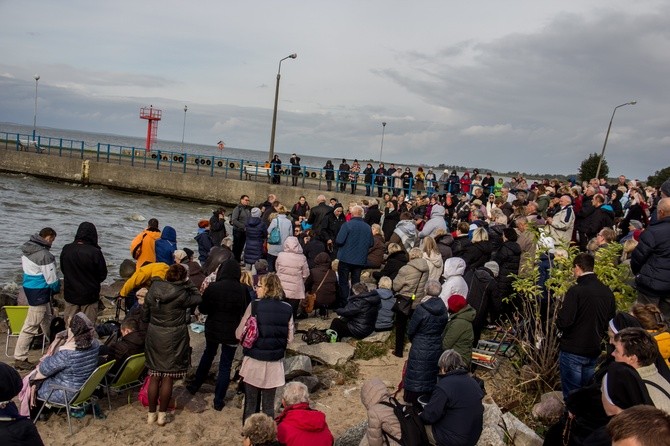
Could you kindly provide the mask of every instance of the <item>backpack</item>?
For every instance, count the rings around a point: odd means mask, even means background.
[[[307,331],[303,330],[296,330],[296,333],[302,333],[302,339],[306,344],[311,345],[320,343],[324,342],[326,343],[331,342],[331,337],[325,329],[319,329],[315,327],[310,327]]]
[[[392,408],[400,423],[401,429],[401,438],[396,438],[386,432],[382,431],[388,444],[388,437],[404,446],[421,446],[430,444],[425,430],[425,426],[419,416],[419,409],[411,405],[402,404],[394,397],[390,397],[390,402],[381,402],[379,403]]]
[[[279,224],[279,220],[280,219],[276,218],[277,225],[272,229],[269,235],[268,240],[268,244],[275,245],[279,245],[281,242],[281,234]]]

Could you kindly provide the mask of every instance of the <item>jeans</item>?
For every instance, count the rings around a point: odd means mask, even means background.
[[[237,347],[221,344],[221,354],[213,402],[215,406],[222,406],[224,402],[225,397],[230,381],[230,375],[232,362],[234,358]],[[213,361],[217,354],[219,343],[214,341],[206,340],[206,345],[195,375],[195,380],[191,385],[192,389],[197,391],[206,379]]]
[[[262,389],[251,385],[245,382],[245,403],[243,411],[243,424],[250,415],[261,411],[273,419],[275,415],[274,410],[274,404],[276,388],[266,389]]]
[[[345,307],[349,297],[350,289],[349,280],[351,274],[351,283],[352,285],[360,282],[360,278],[364,265],[356,265],[340,261],[338,265],[338,277],[339,293],[339,307]]]
[[[564,400],[566,399],[569,393],[586,385],[590,382],[594,375],[597,358],[590,358],[562,351],[559,352],[559,366],[562,389]]]
[[[29,306],[27,315],[19,336],[17,342],[14,353],[14,359],[22,361],[27,360],[30,346],[34,336],[38,335],[40,326],[43,332],[49,336],[49,332],[52,315],[52,310],[50,302],[45,304],[34,306]]]

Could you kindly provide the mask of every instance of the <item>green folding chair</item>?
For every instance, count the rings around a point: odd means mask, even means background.
[[[108,383],[102,385],[106,392],[108,397],[109,407],[111,411],[111,401],[109,400],[110,392],[114,392],[116,394],[136,387],[140,387],[143,383],[140,378],[145,369],[145,353],[141,353],[129,357],[125,360],[121,367],[115,374]]]
[[[95,418],[95,402],[98,398],[94,394],[94,392],[106,378],[107,374],[116,361],[112,360],[102,365],[95,369],[87,380],[79,389],[75,389],[62,386],[54,385],[45,399],[37,398],[44,402],[37,415],[34,420],[35,424],[45,406],[52,407],[59,409],[65,408],[66,410],[70,434],[72,434],[71,415],[72,410],[82,409],[83,410],[90,406],[92,407]],[[51,396],[55,390],[61,390],[65,395],[66,404],[50,401]],[[108,396],[108,401],[111,408],[111,403]]]
[[[10,338],[14,337],[18,338],[27,317],[29,306],[4,306],[3,308],[7,316],[7,323],[8,327],[5,347],[5,355],[8,357],[12,357],[9,353],[9,344]],[[44,347],[46,343],[46,334],[42,332],[41,336],[43,337],[42,344],[42,354],[44,351]]]

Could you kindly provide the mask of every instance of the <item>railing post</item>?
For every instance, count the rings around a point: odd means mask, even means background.
[[[214,175],[214,169],[215,165],[214,160],[214,156],[211,156],[211,163],[210,176],[213,177]]]
[[[157,159],[156,169],[159,170],[160,170],[161,152],[159,149],[157,152],[157,156],[156,161]]]
[[[184,158],[183,167],[183,173],[186,173],[186,168],[188,160],[187,155],[187,153],[183,153]]]
[[[242,180],[243,178],[244,160],[240,159],[239,172],[239,179]]]

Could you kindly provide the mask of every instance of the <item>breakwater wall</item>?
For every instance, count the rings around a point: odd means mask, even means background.
[[[228,206],[237,204],[241,195],[245,194],[249,196],[253,205],[265,201],[268,194],[273,193],[289,208],[303,194],[312,205],[316,205],[316,197],[322,193],[346,203],[349,194],[322,191],[315,188],[307,188],[270,184],[265,176],[256,176],[249,179],[237,179],[203,175],[189,172],[161,170],[145,166],[120,163],[114,164],[96,160],[96,153],[71,156],[60,156],[53,154],[14,150],[12,145],[0,145],[0,170],[12,173],[19,173],[71,183],[77,183],[87,185],[97,185],[130,192],[152,194],[199,202],[220,204]],[[288,178],[282,178],[283,182],[291,180]]]

